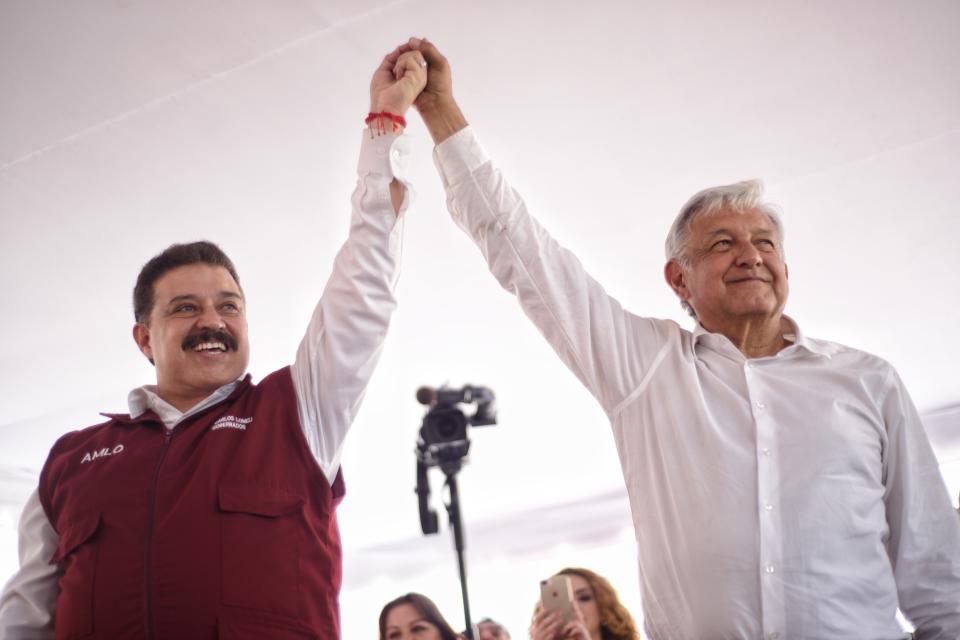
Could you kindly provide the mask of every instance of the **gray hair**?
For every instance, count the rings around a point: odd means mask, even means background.
[[[774,226],[781,240],[780,252],[783,257],[784,226],[779,212],[775,206],[763,200],[763,183],[759,180],[748,180],[732,184],[708,188],[693,195],[683,206],[673,222],[665,242],[665,253],[668,261],[675,261],[685,268],[689,267],[690,260],[687,252],[691,226],[694,220],[702,215],[710,215],[723,210],[731,210],[741,213],[758,210],[766,214]],[[687,302],[681,300],[681,305],[692,317],[697,318],[695,312]]]

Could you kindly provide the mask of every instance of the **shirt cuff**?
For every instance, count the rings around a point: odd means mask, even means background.
[[[376,174],[396,179],[405,183],[409,183],[409,168],[411,152],[411,146],[407,136],[403,135],[388,134],[371,136],[370,129],[363,129],[360,157],[358,164],[358,175]]]
[[[455,184],[471,174],[477,168],[488,162],[489,158],[481,146],[470,126],[468,126],[455,133],[435,147],[433,154],[434,162],[440,174],[445,187]]]

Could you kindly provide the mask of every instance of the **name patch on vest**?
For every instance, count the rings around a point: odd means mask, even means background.
[[[226,428],[235,429],[243,431],[245,430],[248,424],[252,423],[253,419],[252,417],[240,418],[233,416],[223,416],[217,420],[211,427],[211,431]]]
[[[107,447],[90,452],[85,453],[81,461],[81,464],[87,463],[99,458],[107,457],[121,453],[125,449],[121,443],[111,448]]]

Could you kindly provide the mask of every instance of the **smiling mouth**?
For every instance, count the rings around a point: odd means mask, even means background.
[[[195,352],[225,352],[228,350],[226,345],[221,342],[205,342],[196,345],[191,350]]]
[[[727,284],[735,284],[753,282],[769,283],[769,281],[761,278],[755,277],[750,277],[748,278],[743,278],[731,280],[727,281]]]
[[[239,346],[238,341],[231,335],[225,331],[219,330],[213,331],[207,330],[186,337],[182,344],[183,351],[191,351],[195,353],[225,353],[229,351],[236,351]]]

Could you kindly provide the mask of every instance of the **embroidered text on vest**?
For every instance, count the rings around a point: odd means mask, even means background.
[[[211,431],[225,428],[229,428],[241,430],[245,430],[247,425],[253,421],[253,417],[242,418],[238,418],[234,416],[223,416],[216,421],[211,427]]]
[[[85,453],[81,461],[81,464],[90,462],[98,458],[111,456],[119,453],[123,451],[124,447],[121,443],[111,448],[105,447],[94,451]]]

